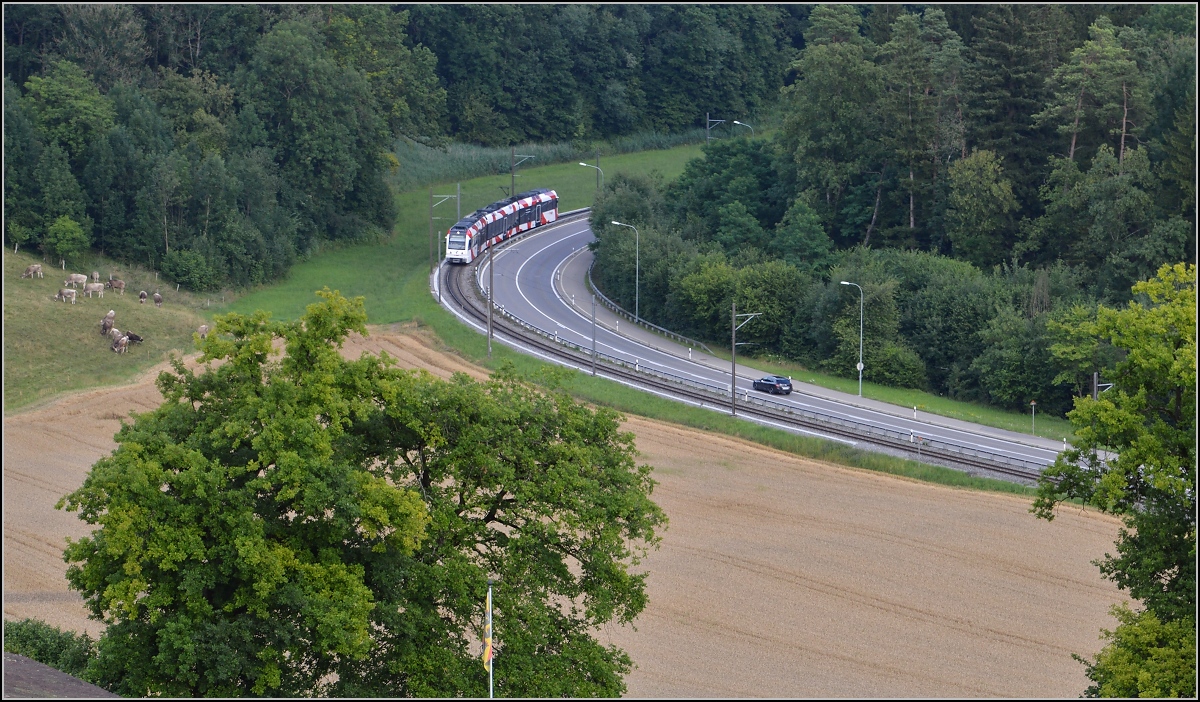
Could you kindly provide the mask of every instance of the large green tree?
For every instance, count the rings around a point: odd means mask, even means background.
[[[58,143],[74,161],[79,159],[88,143],[97,136],[106,132],[113,124],[114,110],[110,100],[102,95],[86,73],[75,64],[64,60],[55,60],[45,76],[33,76],[26,83],[22,101],[45,141]]]
[[[1103,373],[1114,385],[1097,399],[1079,398],[1069,416],[1075,428],[1075,441],[1042,476],[1033,510],[1040,518],[1053,519],[1055,506],[1072,497],[1104,511],[1121,515],[1124,525],[1116,541],[1116,554],[1107,554],[1096,562],[1102,573],[1142,605],[1141,613],[1118,612],[1119,623],[1110,643],[1088,667],[1088,675],[1096,684],[1089,693],[1121,696],[1195,696],[1196,528],[1196,267],[1192,264],[1163,265],[1157,275],[1132,287],[1137,298],[1124,309],[1099,308],[1094,320],[1076,325],[1078,337],[1104,340],[1125,351],[1125,358]]]
[[[650,499],[649,466],[635,466],[632,436],[619,431],[620,416],[608,410],[588,410],[560,392],[538,390],[507,374],[482,385],[460,375],[451,383],[395,368],[385,356],[343,360],[338,349],[350,333],[366,333],[363,303],[326,290],[298,322],[272,322],[266,313],[218,316],[215,329],[202,344],[201,373],[177,363],[157,381],[166,401],[157,410],[137,416],[117,434],[118,449],[95,465],[82,487],[59,502],[98,528],[66,549],[69,583],[84,595],[93,616],[108,622],[90,677],[125,695],[212,696],[280,695],[417,696],[483,695],[487,678],[477,656],[486,581],[496,579],[497,687],[512,696],[591,696],[619,694],[631,662],[621,650],[595,641],[594,626],[632,620],[646,604],[645,574],[630,571],[666,520]]]
[[[882,126],[879,104],[882,87],[882,71],[873,61],[876,47],[859,33],[862,19],[857,9],[848,5],[820,5],[811,13],[804,52],[792,68],[798,73],[796,82],[784,90],[788,108],[781,139],[784,150],[795,159],[800,190],[810,193],[809,202],[817,211],[834,241],[841,243],[869,242],[872,231],[877,227],[879,200],[884,178],[879,139]],[[853,199],[848,209],[846,199]]]

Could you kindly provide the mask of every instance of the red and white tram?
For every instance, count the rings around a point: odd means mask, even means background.
[[[554,190],[539,189],[521,193],[478,210],[460,220],[448,230],[445,243],[446,261],[450,263],[471,263],[489,247],[530,229],[556,221],[558,213],[558,197]]]

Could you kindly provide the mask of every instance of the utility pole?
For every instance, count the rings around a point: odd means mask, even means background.
[[[596,153],[596,165],[598,170],[597,175],[597,189],[602,187],[601,179],[600,162],[600,151],[597,146]]]
[[[712,138],[711,135],[711,126],[715,124],[719,124],[726,121],[722,119],[711,119],[710,114],[706,112],[706,143],[710,142]]]
[[[431,266],[431,270],[440,265],[441,259],[441,239],[435,236],[434,220],[443,219],[432,215],[434,208],[452,197],[456,200],[456,215],[455,223],[461,219],[461,183],[458,183],[456,189],[456,195],[434,195],[432,187],[430,190],[430,226],[431,252],[436,246],[436,256],[432,257]],[[441,301],[441,286],[439,282],[438,289],[438,296],[439,304]],[[442,198],[435,203],[434,197]]]
[[[732,302],[731,321],[731,344],[732,354],[731,377],[731,414],[736,417],[736,348],[738,344],[736,341],[736,331],[761,313],[746,313],[739,315],[736,311],[736,300]],[[737,320],[740,316],[746,318],[741,324],[737,324]]]

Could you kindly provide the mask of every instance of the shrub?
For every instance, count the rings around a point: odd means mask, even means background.
[[[25,656],[73,676],[85,679],[89,662],[96,657],[95,644],[87,634],[77,634],[59,629],[39,620],[27,618],[21,621],[5,621],[3,641],[5,651]]]
[[[162,267],[165,274],[183,286],[195,291],[203,291],[214,290],[219,287],[219,280],[216,272],[203,255],[195,251],[187,250],[173,250],[164,257]]]

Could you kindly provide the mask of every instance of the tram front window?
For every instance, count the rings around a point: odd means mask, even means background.
[[[448,244],[448,249],[453,250],[462,250],[466,248],[466,236],[458,235],[456,236],[450,236]]]

